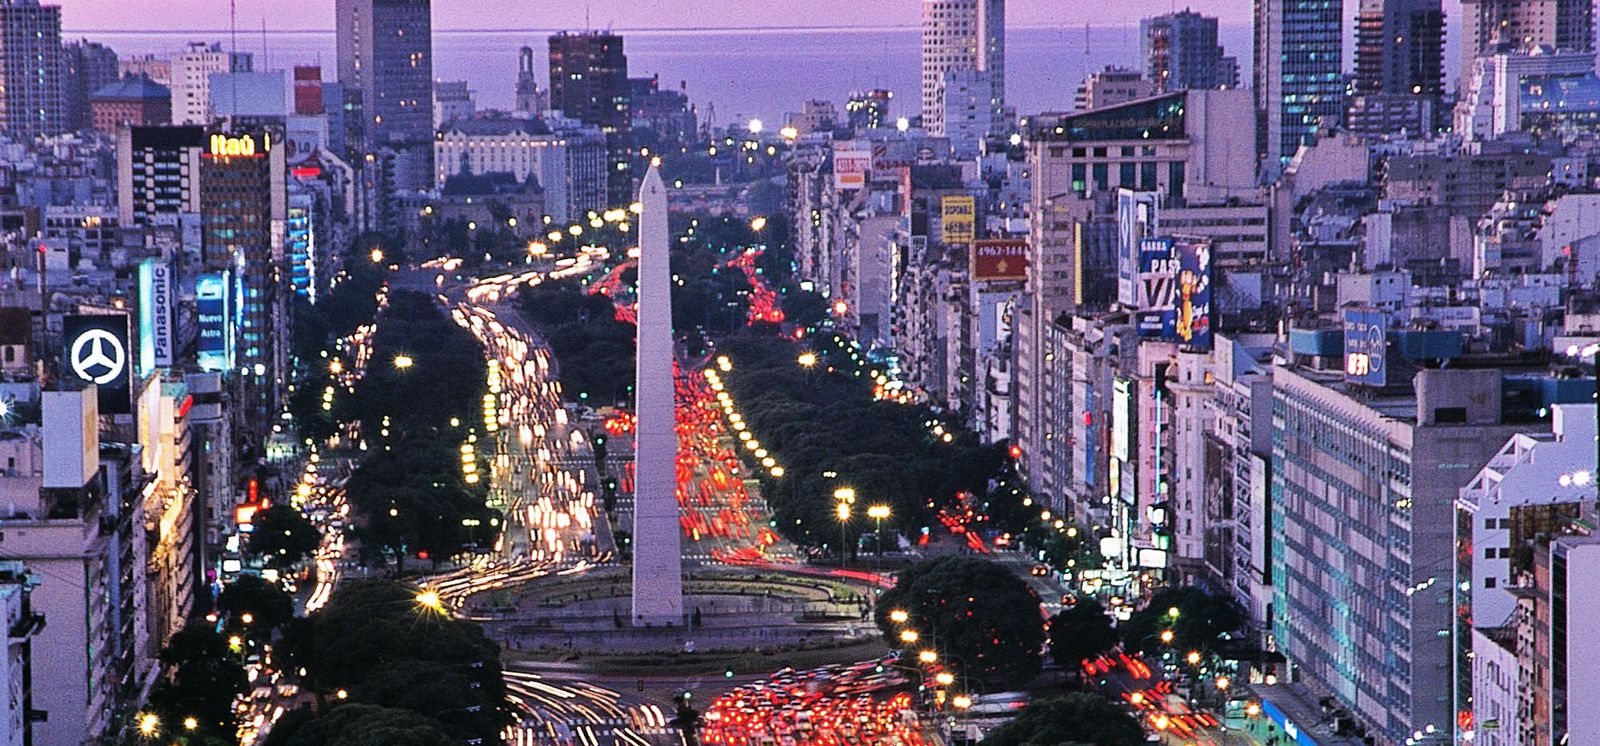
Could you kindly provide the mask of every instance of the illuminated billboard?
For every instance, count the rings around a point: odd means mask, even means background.
[[[972,243],[976,235],[976,214],[975,201],[972,196],[946,196],[941,199],[940,211],[941,219],[940,241],[947,245]]]
[[[158,367],[169,367],[173,364],[175,340],[173,283],[171,266],[164,260],[152,258],[143,261],[139,266],[139,332],[140,352],[139,371],[141,376],[148,375]]]
[[[873,155],[872,150],[858,149],[848,149],[836,147],[833,155],[835,188],[839,191],[864,188],[866,181],[866,175],[872,167]]]
[[[1018,281],[1026,279],[1028,270],[1028,242],[1024,239],[989,239],[974,241],[972,249],[971,276],[974,281]]]
[[[71,315],[63,317],[62,348],[62,371],[66,375],[97,386],[98,409],[101,414],[131,414],[131,367],[129,336],[129,319],[126,313],[101,315]]]
[[[1350,383],[1359,385],[1381,387],[1387,384],[1387,315],[1377,310],[1350,308],[1343,312],[1344,334],[1345,380]]]
[[[1211,308],[1211,260],[1209,242],[1198,239],[1151,238],[1140,241],[1138,264],[1136,321],[1139,335],[1180,343],[1191,349],[1210,349],[1213,328]]]
[[[233,339],[230,308],[230,280],[226,272],[204,274],[196,281],[196,309],[199,332],[198,351],[198,363],[202,369],[212,371],[229,371],[233,366]]]

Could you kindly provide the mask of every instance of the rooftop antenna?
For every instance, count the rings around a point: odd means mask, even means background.
[[[262,33],[263,51],[262,70],[271,70],[270,59],[268,52],[268,39],[267,22],[264,15],[262,18]]]

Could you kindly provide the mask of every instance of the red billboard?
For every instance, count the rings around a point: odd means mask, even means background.
[[[976,281],[993,281],[1026,280],[1028,268],[1028,242],[1024,239],[988,239],[975,241],[972,245],[971,277]]]

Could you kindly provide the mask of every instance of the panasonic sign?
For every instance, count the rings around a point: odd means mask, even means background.
[[[169,367],[173,364],[175,340],[174,329],[174,304],[171,266],[167,262],[157,259],[147,259],[139,266],[139,285],[140,289],[139,308],[140,375],[148,375],[159,367]]]

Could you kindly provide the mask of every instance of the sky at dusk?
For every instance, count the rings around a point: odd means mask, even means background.
[[[555,29],[583,27],[586,7],[592,26],[631,29],[773,26],[912,25],[919,23],[919,0],[499,0],[433,0],[435,23],[439,29]],[[229,27],[228,0],[44,0],[63,6],[63,24],[67,30],[215,30]],[[1248,23],[1252,0],[1197,0],[1187,3],[1164,0],[1120,0],[1106,4],[1082,0],[1008,0],[1008,24],[1020,25],[1132,24],[1142,17],[1188,6],[1231,23]],[[264,18],[269,29],[288,30],[333,29],[333,0],[238,0],[238,27],[258,31]]]

